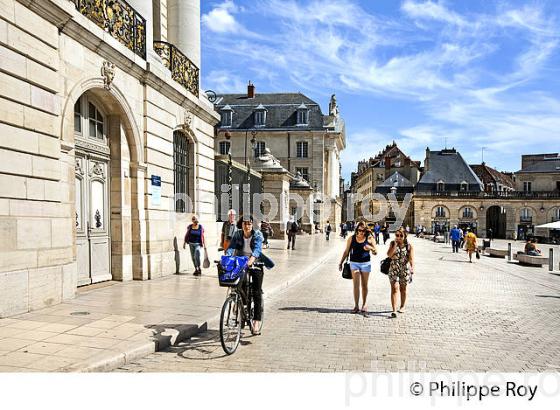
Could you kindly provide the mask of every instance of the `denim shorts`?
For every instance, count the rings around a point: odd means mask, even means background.
[[[371,272],[371,262],[354,262],[350,261],[350,267],[351,271],[370,272]]]

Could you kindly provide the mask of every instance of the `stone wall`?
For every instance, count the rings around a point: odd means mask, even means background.
[[[197,98],[172,79],[171,74],[152,53],[148,53],[149,64],[77,12],[72,2],[65,0],[16,1],[0,0],[0,175],[0,318],[52,305],[75,295],[77,283],[75,225],[75,144],[73,125],[73,105],[82,94],[94,95],[112,120],[108,120],[111,152],[111,223],[113,280],[149,279],[175,273],[177,257],[181,262],[180,269],[189,268],[190,256],[182,248],[182,239],[191,214],[175,214],[173,207],[173,131],[183,130],[193,144],[194,154],[193,180],[195,209],[206,228],[207,239],[211,246],[217,245],[214,205],[214,146],[213,127],[220,119],[204,96]],[[152,205],[150,175],[162,176],[162,199],[160,207]],[[106,60],[115,64],[113,81],[107,89],[100,70]]]

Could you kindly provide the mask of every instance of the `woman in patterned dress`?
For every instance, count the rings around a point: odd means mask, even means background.
[[[407,294],[407,286],[412,280],[412,276],[414,272],[414,250],[411,244],[407,240],[407,235],[406,230],[401,227],[395,233],[395,240],[391,241],[387,255],[391,260],[389,271],[389,277],[391,288],[391,300],[392,308],[391,317],[397,317],[397,294],[400,290],[400,307],[398,310],[399,313],[404,313]]]

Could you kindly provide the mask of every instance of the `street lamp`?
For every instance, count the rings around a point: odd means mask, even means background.
[[[232,174],[232,166],[231,143],[231,135],[228,130],[227,132],[226,130],[225,137],[228,142],[229,142],[227,156],[228,154],[228,202],[229,206],[228,211],[229,213],[229,209],[233,209],[232,198],[232,189],[233,189],[232,185],[233,181]]]
[[[245,165],[247,169],[247,182],[249,189],[249,193],[248,191],[249,197],[248,203],[249,209],[249,213],[251,213],[251,187],[250,182],[251,184],[250,162],[248,158],[247,151],[247,144],[248,134],[250,130],[252,137],[250,141],[253,152],[255,154],[256,144],[256,136],[257,132],[255,128],[251,128],[246,130],[245,137]]]

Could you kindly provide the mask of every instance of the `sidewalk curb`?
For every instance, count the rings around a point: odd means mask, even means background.
[[[63,372],[108,372],[159,351],[162,351],[181,342],[208,330],[208,328],[219,324],[220,312],[218,314],[199,324],[182,325],[172,329],[161,329],[152,336],[153,340],[134,342],[130,342],[121,348],[113,350],[110,349],[84,361],[63,368],[58,371]],[[318,259],[310,266],[267,291],[263,300],[268,300],[277,294],[309,276],[324,263],[333,254],[329,252],[324,256]],[[157,330],[157,324],[152,327]]]

